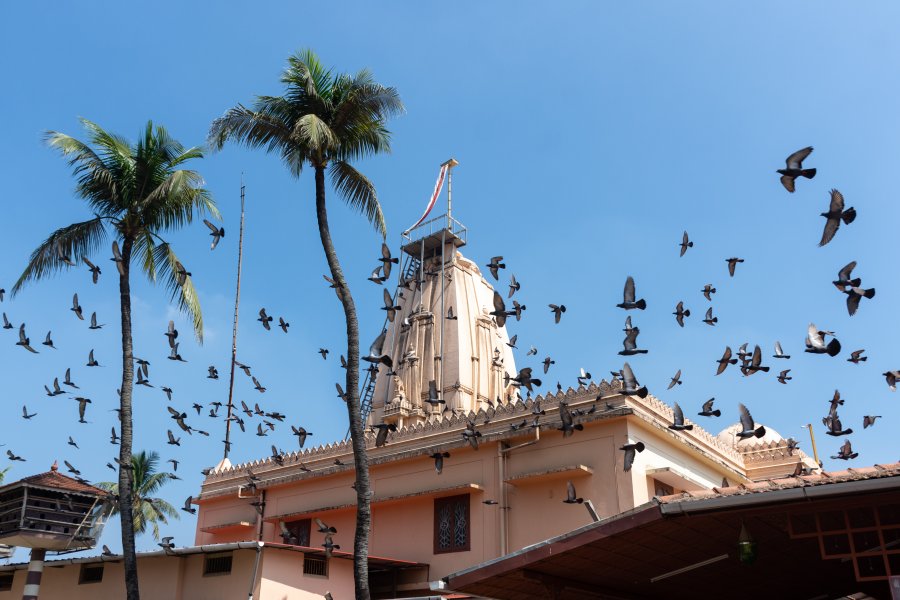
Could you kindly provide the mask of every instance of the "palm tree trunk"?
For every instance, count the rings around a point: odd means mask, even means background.
[[[134,241],[126,236],[123,242],[122,253],[122,262],[123,272],[120,276],[120,296],[123,369],[120,396],[120,427],[121,425],[118,488],[125,577],[126,600],[139,600],[139,591],[133,513],[132,458],[133,428],[132,420],[133,362],[133,351],[130,292],[130,259]]]
[[[359,330],[355,306],[340,265],[329,231],[325,201],[325,178],[323,166],[315,166],[316,211],[320,237],[332,277],[336,284],[345,315],[347,338],[347,358],[346,389],[351,438],[355,466],[357,502],[357,516],[354,540],[354,575],[356,600],[369,600],[370,596],[368,572],[368,543],[371,524],[370,485],[364,426],[362,422],[359,393]]]

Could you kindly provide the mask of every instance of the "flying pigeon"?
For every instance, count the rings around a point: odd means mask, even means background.
[[[395,305],[392,296],[386,288],[383,291],[383,298],[384,306],[381,308],[387,312],[388,321],[393,322],[395,318],[396,312],[400,311],[402,307],[399,305]]]
[[[726,369],[729,364],[734,365],[739,361],[732,358],[732,352],[731,347],[727,346],[723,354],[722,358],[716,361],[719,365],[717,369],[716,375],[720,375]]]
[[[681,376],[681,370],[679,369],[676,373],[671,379],[667,389],[671,389],[677,385],[682,385]]]
[[[737,437],[744,439],[753,437],[760,438],[764,436],[766,432],[765,427],[761,425],[756,427],[753,419],[745,405],[741,403],[739,405],[741,430],[736,433]]]
[[[745,262],[744,259],[733,257],[725,260],[728,264],[728,270],[730,277],[734,277],[735,274],[736,264]]]
[[[210,249],[214,250],[221,238],[225,237],[225,232],[224,228],[219,228],[217,227],[207,219],[203,219],[204,224],[211,230],[210,237],[211,235],[213,239],[211,243]]]
[[[98,279],[101,272],[100,268],[95,265],[86,257],[82,256],[83,262],[87,265],[92,276],[92,280],[94,284],[98,284]]]
[[[832,459],[848,460],[858,458],[858,453],[852,451],[852,448],[850,440],[845,440],[844,444],[841,447],[837,455],[831,456]]]
[[[648,394],[647,386],[640,386],[629,364],[625,362],[622,370],[623,380],[621,392],[624,395],[635,395],[641,398],[646,398]]]
[[[848,287],[859,287],[861,284],[861,278],[857,278],[851,279],[852,270],[857,266],[857,261],[852,261],[845,266],[839,271],[837,280],[832,282],[839,291],[843,292]]]
[[[554,314],[555,322],[557,324],[560,322],[562,313],[566,313],[566,309],[565,305],[549,304],[549,307]]]
[[[772,358],[786,359],[790,359],[790,355],[784,354],[780,341],[775,341],[775,353]]]
[[[624,460],[623,469],[626,473],[631,470],[636,454],[644,451],[645,447],[644,442],[637,442],[635,443],[628,443],[619,448],[624,451]]]
[[[560,400],[559,405],[559,413],[561,421],[561,425],[558,429],[563,432],[563,437],[569,437],[573,434],[575,430],[582,431],[585,427],[580,423],[574,423],[573,416],[566,402]]]
[[[641,329],[637,327],[633,327],[626,335],[625,339],[623,341],[623,350],[617,353],[621,355],[626,356],[649,353],[647,349],[638,349],[636,341]]]
[[[449,458],[450,454],[447,452],[435,452],[429,456],[434,459],[435,465],[435,469],[438,474],[441,474],[443,467],[443,463],[445,458]]]
[[[73,305],[71,309],[80,320],[84,320],[82,307],[79,305],[77,293],[73,295]]]
[[[191,514],[196,514],[197,509],[192,507],[193,496],[188,496],[185,501],[182,510]]]
[[[838,229],[842,220],[847,226],[854,221],[856,217],[856,210],[852,207],[844,211],[844,199],[841,193],[837,189],[832,189],[830,193],[831,195],[829,211],[819,214],[827,219],[819,246],[823,246],[827,244],[832,240]]]
[[[645,310],[646,306],[646,301],[642,299],[636,301],[635,285],[633,277],[628,276],[624,287],[623,298],[623,302],[615,306],[619,307],[626,310],[635,309]]]
[[[680,327],[684,328],[684,318],[689,317],[691,313],[689,309],[684,309],[683,301],[679,301],[675,308],[675,310],[672,314],[676,316],[676,320]]]
[[[574,485],[571,481],[567,481],[567,497],[563,501],[564,503],[571,504],[581,504],[585,501],[582,497],[577,497],[576,491]]]
[[[689,237],[687,231],[684,231],[683,234],[682,242],[679,244],[681,248],[680,253],[680,257],[684,256],[688,248],[695,246],[693,242],[689,240]]]
[[[711,294],[716,293],[716,288],[711,285],[713,284],[706,284],[703,289],[702,292],[705,298],[709,301],[711,301]]]
[[[866,351],[864,349],[860,349],[851,352],[851,357],[846,360],[855,364],[857,364],[860,362],[867,361],[868,357],[864,356],[860,356]]]
[[[502,263],[503,257],[501,256],[496,256],[491,258],[490,262],[486,265],[491,273],[495,280],[499,280],[498,273],[498,269],[505,269],[506,265]]]
[[[777,172],[782,175],[780,180],[785,189],[792,194],[795,190],[795,179],[800,176],[811,179],[816,175],[816,168],[804,169],[801,162],[806,159],[813,151],[813,147],[809,146],[793,153],[786,158],[786,169],[778,169]]]
[[[694,425],[685,425],[683,412],[677,402],[675,402],[673,408],[673,424],[669,425],[668,428],[677,431],[692,430]]]
[[[702,404],[702,410],[697,414],[701,416],[712,417],[721,417],[721,411],[717,409],[713,410],[713,405],[716,398],[711,398]]]
[[[864,289],[857,287],[851,287],[843,291],[847,294],[847,298],[846,302],[849,315],[852,316],[857,312],[861,298],[872,299],[875,295],[875,288]]]
[[[270,324],[273,320],[273,317],[266,315],[266,308],[261,308],[259,312],[259,317],[257,320],[261,322],[263,326],[266,330],[271,330]]]
[[[841,347],[840,343],[837,339],[833,337],[833,332],[824,331],[820,331],[814,324],[810,323],[808,330],[808,335],[805,342],[806,346],[805,352],[817,354],[827,354],[832,357],[840,353]],[[832,335],[832,339],[826,346],[824,339],[826,335]]]
[[[787,381],[794,379],[791,377],[787,375],[792,369],[781,370],[777,378],[777,381],[782,384],[787,384]]]
[[[19,340],[15,345],[21,346],[25,349],[33,353],[37,353],[39,352],[30,346],[30,338],[26,337],[25,330],[25,324],[21,323],[19,330]]]

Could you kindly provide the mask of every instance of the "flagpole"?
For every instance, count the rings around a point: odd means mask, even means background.
[[[448,197],[447,220],[447,227],[452,233],[452,170],[454,167],[459,165],[459,163],[456,159],[451,157],[440,166],[446,166],[448,171],[447,175],[448,179]]]
[[[444,393],[444,334],[446,314],[445,310],[445,257],[446,235],[447,231],[452,232],[452,169],[459,164],[457,160],[452,157],[440,165],[447,168],[448,188],[448,192],[447,225],[441,236],[441,266],[439,287],[440,291],[441,306],[440,327],[440,376],[439,380],[440,384],[440,389],[439,396],[441,400],[445,400]],[[447,407],[446,401],[444,406]]]

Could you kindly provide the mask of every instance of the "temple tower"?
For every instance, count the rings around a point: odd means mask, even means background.
[[[381,364],[372,384],[372,372],[364,386],[363,400],[369,409],[369,424],[385,422],[402,426],[414,425],[452,411],[459,414],[486,408],[498,402],[506,402],[508,389],[504,384],[505,373],[515,376],[516,368],[505,327],[498,326],[491,314],[494,289],[475,263],[462,255],[459,249],[466,244],[466,228],[448,215],[441,215],[404,234],[398,286],[394,296],[394,305],[401,307],[392,322],[387,321],[382,353],[393,357],[393,370]],[[445,403],[428,403],[435,396]]]

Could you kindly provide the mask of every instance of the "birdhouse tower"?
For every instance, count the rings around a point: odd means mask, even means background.
[[[110,507],[109,492],[59,473],[55,462],[50,471],[28,477],[0,487],[0,543],[12,546],[19,546],[60,552],[88,549],[96,545]]]

